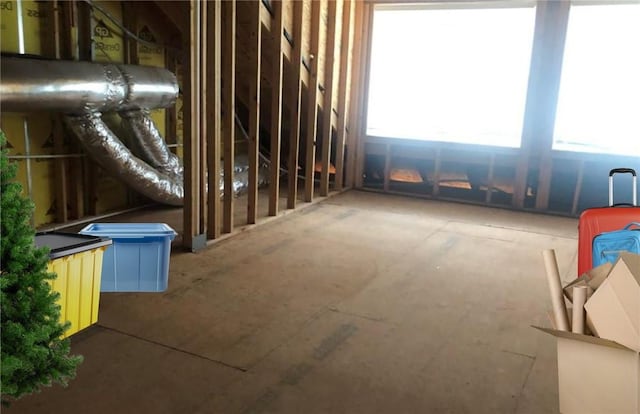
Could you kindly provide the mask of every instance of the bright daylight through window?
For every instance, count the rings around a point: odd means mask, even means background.
[[[418,6],[377,5],[374,14],[367,120],[367,135],[375,136],[513,147],[520,147],[535,21],[535,2],[508,1],[481,5],[465,4],[448,5],[444,3]]]
[[[573,3],[570,10],[554,136],[554,149],[640,156],[640,3],[624,4],[581,5]]]

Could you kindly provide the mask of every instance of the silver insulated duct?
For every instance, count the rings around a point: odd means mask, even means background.
[[[0,104],[4,112],[50,111],[65,113],[64,120],[70,131],[77,137],[91,157],[108,172],[148,198],[161,203],[178,206],[183,204],[183,166],[179,158],[169,150],[163,138],[148,114],[149,109],[170,107],[175,104],[179,91],[175,75],[163,68],[118,64],[70,61],[64,61],[3,57],[0,61]],[[239,195],[248,189],[248,161],[246,157],[238,156],[235,160],[233,195]],[[120,125],[113,128],[121,134],[122,141],[102,120],[101,113],[114,111],[120,115]],[[268,183],[268,164],[263,161],[259,167],[259,186]],[[220,173],[220,189],[223,193],[223,169]]]
[[[0,89],[0,102],[3,111],[23,112],[36,110],[61,112],[65,114],[65,122],[93,159],[107,171],[142,194],[158,202],[173,205],[182,205],[184,192],[182,176],[183,168],[178,158],[171,153],[150,119],[141,109],[170,107],[175,104],[179,92],[176,77],[170,72],[162,68],[115,64],[69,61],[58,61],[4,57],[0,61],[1,76]],[[137,152],[145,155],[142,160],[136,157],[106,125],[101,118],[101,112],[121,111],[124,116],[123,120],[132,132]]]
[[[0,62],[1,75],[0,90],[0,100],[3,111],[16,112],[24,112],[37,110],[79,114],[91,111],[105,112],[132,109],[168,108],[174,105],[179,92],[176,77],[169,71],[163,68],[116,64],[70,61],[62,61],[1,57]]]
[[[102,120],[100,113],[93,112],[82,115],[65,115],[65,122],[74,135],[79,138],[87,152],[107,171],[117,174],[118,178],[125,182],[135,190],[148,197],[167,204],[177,206],[182,205],[184,192],[182,177],[172,177],[160,172],[135,156],[131,152],[105,124]]]
[[[183,167],[179,158],[166,147],[165,141],[146,111],[140,110],[120,111],[119,113],[121,120],[121,128],[126,135],[127,142],[135,154],[162,173],[174,178],[183,180]]]

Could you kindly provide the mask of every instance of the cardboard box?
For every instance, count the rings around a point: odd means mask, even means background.
[[[560,412],[564,414],[640,414],[640,353],[612,341],[595,337],[550,329],[534,327],[557,338],[558,373]]]
[[[596,336],[614,341],[636,351],[640,352],[640,255],[628,253],[621,253],[608,276],[585,304],[588,325]]]
[[[590,270],[568,284],[563,289],[564,295],[573,303],[573,288],[577,286],[587,286],[593,289],[594,291],[597,290],[607,277],[613,266],[609,261],[599,266]]]

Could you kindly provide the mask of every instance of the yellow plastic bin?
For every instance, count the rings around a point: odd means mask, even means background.
[[[35,242],[37,247],[50,247],[50,261],[48,265],[48,270],[57,274],[57,278],[50,281],[53,290],[61,294],[58,302],[61,307],[61,322],[69,321],[71,325],[63,337],[67,337],[97,322],[99,305],[102,266],[104,250],[112,244],[112,240],[108,238],[57,232],[36,233]]]

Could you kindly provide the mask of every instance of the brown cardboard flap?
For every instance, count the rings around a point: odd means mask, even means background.
[[[616,342],[602,338],[586,335],[540,327],[531,325],[532,327],[541,331],[549,334],[555,337],[557,337],[579,341],[618,349],[627,350],[633,352],[637,352]]]
[[[597,267],[592,269],[585,273],[589,280],[589,284],[595,291],[601,285],[608,276],[613,267],[613,263],[607,262]]]
[[[573,287],[580,286],[590,286],[594,291],[598,289],[603,282],[607,278],[613,267],[613,263],[607,262],[582,274],[579,277],[568,284],[563,289],[564,295],[573,303]]]
[[[627,266],[630,272],[639,284],[640,286],[640,255],[632,253],[626,252],[621,252],[619,256],[618,261],[623,261]]]

